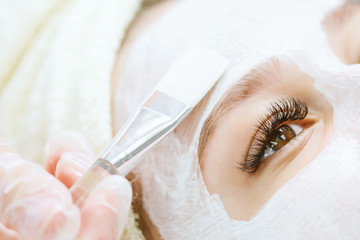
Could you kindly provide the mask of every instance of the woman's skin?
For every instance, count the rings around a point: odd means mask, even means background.
[[[260,90],[244,101],[239,102],[234,109],[223,116],[211,139],[207,144],[201,163],[201,168],[206,185],[210,193],[218,193],[229,215],[233,218],[239,220],[250,220],[263,205],[272,197],[274,193],[301,169],[319,154],[333,133],[332,109],[328,102],[314,89],[311,78],[305,74],[299,72],[295,66],[277,62],[270,62],[257,68],[267,68],[265,78],[259,81],[270,81],[270,84],[265,84]],[[304,120],[287,121],[286,124],[294,124],[302,128],[300,133],[286,144],[280,151],[276,152],[263,161],[254,174],[247,173],[239,169],[239,161],[244,161],[242,157],[247,154],[248,148],[256,131],[255,127],[260,117],[266,115],[269,105],[282,97],[292,97],[300,99],[307,104],[309,112]]]
[[[203,147],[199,157],[202,172],[208,191],[219,195],[229,215],[233,218],[239,220],[250,220],[273,195],[280,188],[300,170],[316,157],[331,138],[333,131],[332,108],[322,95],[313,88],[313,79],[298,70],[295,66],[280,62],[270,61],[258,67],[253,71],[266,72],[273,76],[262,88],[243,101],[239,101],[233,109],[222,116],[220,123],[216,125],[214,133],[209,141],[205,142],[200,141]],[[284,97],[294,97],[303,101],[308,107],[308,114],[303,120],[289,121],[284,124],[293,124],[301,131],[280,150],[267,158],[261,163],[255,173],[249,174],[239,169],[239,162],[243,162],[256,131],[255,126],[260,118],[267,113],[269,105],[278,99]],[[358,29],[360,14],[359,4],[351,4],[353,10],[349,11],[350,4],[339,9],[325,19],[324,26],[330,44],[338,58],[346,64],[354,64],[359,62],[360,46],[360,35]],[[118,79],[126,65],[127,58],[132,54],[131,50],[134,44],[134,40],[160,16],[177,4],[179,0],[165,1],[143,10],[134,21],[120,50],[113,76],[113,117],[114,129],[118,130],[124,120],[116,102],[121,101],[121,87],[118,88]],[[141,216],[140,225],[148,239],[161,239],[160,235],[157,230],[141,207],[141,186],[134,184],[135,200],[135,207]],[[239,78],[240,82],[245,80]],[[264,81],[260,77],[259,81]]]

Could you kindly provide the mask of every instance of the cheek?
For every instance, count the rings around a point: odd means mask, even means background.
[[[212,139],[214,140],[208,143],[204,156],[204,160],[201,168],[204,181],[210,194],[215,194],[219,195],[229,216],[235,219],[242,220],[247,218],[249,208],[246,206],[253,194],[243,194],[250,191],[251,185],[247,174],[240,170],[238,162],[243,161],[243,157],[246,153],[249,142],[254,130],[250,125],[250,114],[246,116],[239,116],[235,114],[226,121],[221,123],[221,126],[218,126],[215,134]]]
[[[204,161],[201,168],[206,185],[210,194],[217,193],[219,194],[222,191],[229,191],[226,183],[233,182],[238,176],[237,175],[238,170],[236,164],[236,159],[242,156],[238,156],[234,150],[238,148],[239,144],[239,139],[235,139],[233,134],[226,132],[221,132],[216,134],[216,142],[210,141],[205,152]]]
[[[219,194],[222,192],[229,192],[230,190],[239,191],[233,184],[228,184],[240,181],[241,179],[242,173],[238,168],[239,166],[237,162],[243,161],[243,158],[247,151],[248,145],[254,129],[249,126],[252,118],[251,110],[241,108],[238,112],[230,113],[226,117],[226,119],[218,123],[214,134],[211,139],[207,144],[207,145],[201,166],[202,173],[209,192],[210,194],[215,193]],[[245,117],[243,112],[249,112]]]
[[[209,149],[206,153],[206,159],[201,168],[204,181],[210,194],[218,194],[229,216],[234,219],[241,219],[244,214],[239,214],[245,209],[243,189],[246,178],[245,178],[243,173],[237,167],[236,160],[238,156],[234,153],[233,148],[237,146],[236,141],[230,142],[228,137],[227,139],[216,144],[209,144],[208,149]]]

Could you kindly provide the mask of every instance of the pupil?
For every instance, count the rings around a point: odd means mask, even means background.
[[[289,141],[295,137],[296,137],[296,133],[294,131],[290,126],[286,125],[283,125],[277,129],[272,135],[270,138],[269,147],[274,151],[276,151],[280,149],[286,145]]]

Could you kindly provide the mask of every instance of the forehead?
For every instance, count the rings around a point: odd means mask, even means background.
[[[197,45],[213,50],[227,58],[231,61],[230,69],[235,66],[239,71],[235,75],[244,74],[264,60],[281,55],[285,52],[295,50],[305,52],[316,56],[320,49],[328,45],[325,33],[322,28],[322,22],[328,12],[334,8],[339,1],[333,0],[320,0],[315,3],[311,1],[295,1],[281,0],[271,1],[211,0],[177,0],[155,5],[148,9],[144,20],[145,24],[137,33],[130,45],[131,49],[130,54],[126,58],[125,69],[122,73],[122,79],[131,78],[133,82],[142,83],[153,86],[162,76],[177,57],[190,46]],[[232,82],[226,82],[224,88],[229,87]]]
[[[149,51],[164,52],[170,50],[183,49],[189,45],[193,44],[200,45],[211,48],[223,54],[227,57],[232,58],[241,54],[244,56],[250,52],[256,53],[260,53],[265,49],[278,49],[278,52],[286,47],[289,48],[303,45],[317,37],[313,34],[321,28],[321,22],[328,11],[334,7],[336,1],[326,1],[328,4],[321,4],[319,0],[316,4],[309,1],[288,1],[284,0],[270,1],[260,1],[208,0],[185,0],[183,1],[177,1],[166,9],[163,15],[152,24],[142,35],[149,42],[145,45],[154,47]],[[160,50],[164,47],[164,51]]]

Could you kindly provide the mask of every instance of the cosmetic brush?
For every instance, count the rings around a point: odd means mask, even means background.
[[[200,47],[191,47],[181,55],[168,70],[152,92],[118,132],[104,152],[93,165],[70,189],[74,201],[78,206],[82,205],[84,200],[94,187],[98,183],[107,176],[114,174],[125,176],[140,162],[146,153],[157,143],[177,126],[192,110],[196,105],[214,85],[223,74],[228,64],[228,60],[214,52]]]

